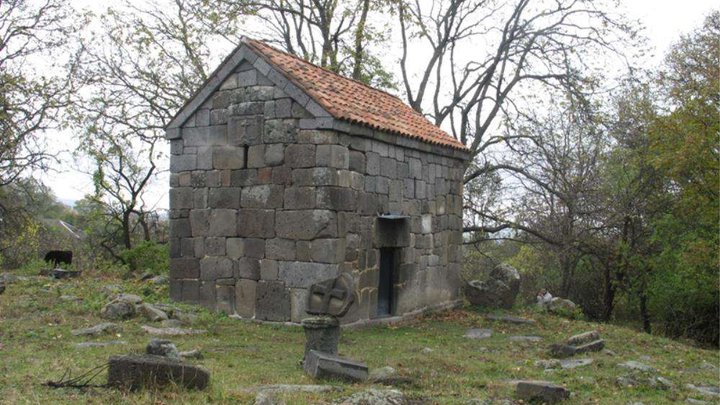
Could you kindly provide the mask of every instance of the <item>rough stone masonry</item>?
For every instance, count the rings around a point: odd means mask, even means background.
[[[274,63],[272,58],[286,55],[246,39],[165,129],[171,143],[170,180],[170,293],[173,300],[197,303],[219,311],[259,320],[300,322],[305,314],[309,286],[347,272],[355,279],[356,299],[350,311],[340,319],[343,324],[377,317],[381,251],[393,253],[391,315],[399,316],[421,309],[450,304],[458,300],[462,237],[462,178],[468,154],[463,148],[444,146],[336,118],[307,93],[298,74]],[[323,74],[329,73],[305,62],[295,61]],[[366,88],[384,98],[393,96]]]

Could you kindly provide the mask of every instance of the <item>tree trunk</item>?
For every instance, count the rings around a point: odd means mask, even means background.
[[[614,301],[616,289],[613,283],[611,267],[612,267],[612,263],[606,263],[604,267],[603,279],[604,283],[603,294],[603,307],[602,320],[607,322],[611,319],[614,306]]]
[[[647,295],[644,291],[640,295],[640,303],[639,301],[640,309],[640,313],[643,325],[643,330],[647,333],[651,333],[651,328],[650,317],[648,312],[647,303]]]
[[[122,234],[123,244],[126,249],[132,249],[131,240],[131,235],[130,216],[130,212],[124,212],[122,218]]]

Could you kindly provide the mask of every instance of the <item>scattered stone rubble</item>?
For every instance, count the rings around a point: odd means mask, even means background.
[[[501,308],[510,309],[514,305],[516,297],[519,292],[521,279],[518,271],[508,264],[500,264],[491,271],[488,279],[483,281],[477,280],[473,280],[467,283],[465,287],[465,296],[471,304],[492,308]]]

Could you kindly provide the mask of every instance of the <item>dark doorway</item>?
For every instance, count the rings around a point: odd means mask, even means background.
[[[396,268],[398,261],[399,248],[380,248],[380,266],[379,273],[378,296],[377,316],[391,316],[395,310],[395,292],[394,286],[397,272]]]

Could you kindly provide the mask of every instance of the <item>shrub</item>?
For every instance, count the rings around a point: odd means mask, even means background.
[[[157,275],[167,273],[169,268],[169,255],[168,244],[163,244],[151,241],[143,241],[131,249],[121,252],[120,256],[129,266],[132,271],[142,271]]]

